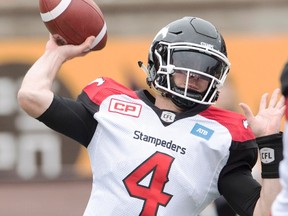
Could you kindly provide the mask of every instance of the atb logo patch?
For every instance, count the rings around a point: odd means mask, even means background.
[[[141,113],[142,105],[134,103],[124,101],[112,98],[110,102],[109,109],[110,113],[111,112],[117,113],[134,117],[139,117],[140,113]]]
[[[194,135],[202,138],[208,140],[210,139],[214,132],[214,131],[200,124],[196,123],[192,129],[190,133]]]
[[[267,164],[273,162],[275,159],[275,154],[274,149],[265,147],[265,148],[260,149],[260,153],[261,161],[262,163]]]
[[[174,122],[176,115],[174,113],[167,111],[163,111],[161,115],[161,119],[164,121],[169,123]]]

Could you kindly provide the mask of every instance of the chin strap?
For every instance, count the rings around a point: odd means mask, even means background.
[[[144,72],[147,78],[146,79],[149,86],[151,85],[152,80],[149,72],[147,68],[143,63],[142,61],[138,61],[138,65]]]
[[[177,106],[182,109],[187,110],[192,108],[196,106],[197,104],[198,106],[198,103],[193,102],[175,95],[171,94],[168,94],[171,99],[172,102]],[[198,93],[192,96],[195,97],[193,98],[197,97],[201,99],[202,99],[202,95]],[[184,91],[177,88],[176,87],[174,91],[180,93]]]

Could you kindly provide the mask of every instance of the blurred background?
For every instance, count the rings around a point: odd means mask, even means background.
[[[228,80],[217,105],[239,112],[238,103],[243,102],[248,103],[256,115],[260,96],[265,92],[271,93],[279,84],[279,76],[288,56],[288,0],[146,0],[97,0],[96,2],[104,13],[108,28],[108,41],[104,50],[91,53],[84,58],[76,59],[66,63],[60,72],[54,87],[56,92],[64,96],[76,98],[84,86],[99,76],[110,76],[127,86],[135,89],[145,87],[145,74],[137,67],[137,61],[141,60],[146,63],[148,49],[155,34],[168,23],[184,16],[195,16],[203,18],[211,22],[220,30],[226,41],[228,53],[232,66]],[[0,0],[0,216],[14,216],[18,215],[29,216],[49,215],[58,216],[75,216],[82,215],[90,194],[91,182],[91,176],[88,157],[85,149],[75,142],[48,129],[37,121],[29,117],[19,109],[16,99],[16,95],[23,77],[26,72],[44,50],[48,36],[48,32],[41,20],[38,8],[38,1],[30,0]],[[202,215],[215,216],[213,208]]]

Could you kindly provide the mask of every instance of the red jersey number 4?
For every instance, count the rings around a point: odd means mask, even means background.
[[[174,158],[166,154],[158,152],[154,154],[141,164],[126,177],[123,181],[131,197],[138,198],[144,200],[144,202],[140,216],[146,216],[157,215],[159,205],[166,206],[169,202],[173,195],[168,194],[163,191],[165,184],[169,181],[168,176]],[[150,183],[146,186],[139,183],[151,174]]]

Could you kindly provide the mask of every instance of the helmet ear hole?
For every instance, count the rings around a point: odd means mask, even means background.
[[[162,56],[162,58],[167,56],[167,46],[162,45],[164,44],[158,43],[156,47],[156,51]]]
[[[160,64],[160,60],[162,65],[167,65],[167,46],[164,45],[160,43],[159,42],[155,48],[154,57],[153,55],[154,61],[155,62],[157,62],[156,68],[158,71]],[[161,61],[159,58],[155,53],[157,52],[161,57]]]

